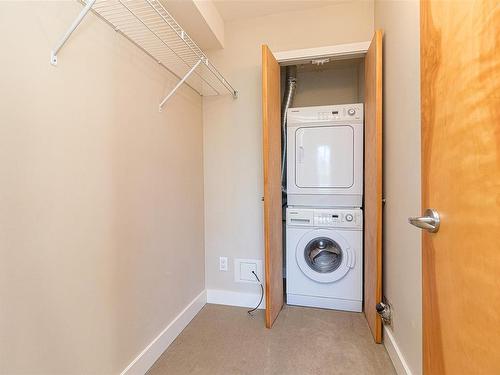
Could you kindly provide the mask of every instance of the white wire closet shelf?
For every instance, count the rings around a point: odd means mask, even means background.
[[[52,64],[57,65],[57,54],[72,33],[90,9],[115,29],[179,78],[179,82],[160,104],[160,109],[184,82],[203,96],[218,95],[228,92],[236,99],[238,93],[210,61],[205,54],[168,12],[159,0],[86,0],[86,6],[63,37],[56,48],[52,51],[51,58]]]

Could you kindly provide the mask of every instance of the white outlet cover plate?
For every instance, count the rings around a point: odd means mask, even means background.
[[[219,257],[219,271],[228,271],[228,258],[226,257]]]
[[[264,282],[263,277],[262,260],[254,259],[234,259],[234,276],[235,282],[251,283],[256,284],[259,282],[257,281],[251,272],[254,269],[262,284]]]

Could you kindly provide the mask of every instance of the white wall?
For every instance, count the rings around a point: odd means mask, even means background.
[[[419,1],[375,1],[375,27],[384,29],[384,126],[384,194],[387,201],[384,211],[384,294],[393,305],[393,326],[390,331],[411,373],[415,375],[422,373],[421,302],[421,231],[407,224],[407,217],[419,214],[421,209],[420,162],[420,89],[419,50]],[[386,335],[385,344],[390,344]]]
[[[239,92],[239,99],[233,100],[230,96],[216,97],[204,97],[203,102],[205,193],[205,223],[206,279],[207,288],[240,292],[259,293],[257,285],[234,283],[232,261],[235,257],[263,259],[263,215],[261,198],[263,194],[262,154],[261,87],[261,44],[268,44],[273,51],[315,47],[370,40],[373,33],[373,2],[347,1],[325,7],[230,22],[225,24],[225,50],[210,52],[210,57]],[[229,272],[218,272],[218,256],[229,256]]]
[[[364,92],[364,59],[350,59],[348,60],[340,60],[328,63],[321,67],[313,67],[309,64],[305,66],[299,66],[297,73],[297,82],[301,83],[297,86],[292,105],[295,107],[337,104],[346,104],[363,102]],[[283,76],[282,85],[285,85],[285,80]],[[281,71],[285,71],[284,66]]]
[[[163,68],[90,13],[60,53],[58,67],[49,65],[50,50],[83,7],[79,2],[2,2],[0,9],[0,201],[0,374],[118,374],[204,289],[202,106],[200,97],[185,85],[167,104],[164,112],[158,113],[159,99],[178,81]]]

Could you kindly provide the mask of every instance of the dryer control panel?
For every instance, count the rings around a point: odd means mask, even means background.
[[[362,209],[312,209],[288,207],[286,213],[286,219],[287,225],[298,226],[325,227],[339,228],[362,229],[363,225]]]
[[[297,107],[289,108],[287,114],[287,126],[296,126],[299,124],[306,122],[313,122],[313,123],[326,121],[339,122],[363,122],[363,103],[355,103],[353,104],[333,105],[321,106]]]

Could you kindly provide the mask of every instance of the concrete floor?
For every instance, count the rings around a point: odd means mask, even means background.
[[[285,306],[271,331],[264,327],[264,311],[260,310],[251,318],[243,308],[207,304],[164,353],[149,371],[148,375],[181,374],[222,374],[226,375],[246,374],[259,375],[263,374],[314,375],[326,374],[375,375],[396,374],[384,346],[375,344],[371,336],[365,319],[362,314],[299,307]]]

